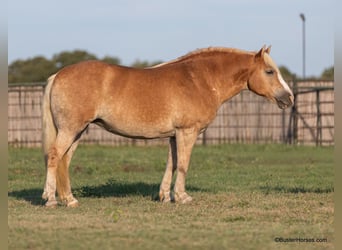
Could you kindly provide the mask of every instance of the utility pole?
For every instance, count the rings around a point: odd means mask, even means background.
[[[303,79],[305,79],[305,17],[303,13],[302,14],[301,12],[300,17],[302,21],[302,35],[303,51]]]

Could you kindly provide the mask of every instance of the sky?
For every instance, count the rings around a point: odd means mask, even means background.
[[[193,50],[210,46],[231,47],[253,51],[259,50],[263,45],[272,45],[271,56],[277,64],[285,66],[293,73],[302,76],[303,68],[303,43],[302,38],[303,22],[299,16],[303,12],[305,16],[306,64],[305,68],[306,76],[319,76],[324,69],[334,65],[334,0],[224,0],[174,0],[170,1],[152,0],[98,0],[94,1],[68,0],[32,0],[28,1],[12,0],[8,2],[8,63],[21,59],[28,59],[37,56],[44,56],[49,59],[55,54],[65,51],[81,49],[94,54],[99,58],[106,56],[118,57],[123,65],[129,65],[138,59],[150,61],[168,61],[183,55]]]

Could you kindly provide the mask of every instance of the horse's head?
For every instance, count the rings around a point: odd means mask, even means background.
[[[277,103],[279,108],[284,109],[288,107],[293,105],[294,97],[292,92],[287,83],[284,81],[278,68],[269,55],[270,51],[270,47],[267,48],[263,47],[260,51],[255,54],[254,59],[254,66],[252,71],[248,80],[248,88],[255,93]]]

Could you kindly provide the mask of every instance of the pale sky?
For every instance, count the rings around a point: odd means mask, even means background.
[[[302,21],[298,15],[304,12],[306,19],[306,76],[319,76],[324,69],[333,65],[334,61],[334,1],[330,0],[221,0],[175,0],[171,1],[149,0],[144,1],[132,0],[99,0],[95,1],[65,0],[32,0],[28,1],[10,0],[8,4],[8,64],[18,59],[26,59],[41,55],[50,59],[53,55],[65,51],[71,51],[75,49],[82,49],[94,54],[100,58],[107,55],[120,58],[123,65],[129,65],[137,59],[152,61],[160,60],[165,61],[176,58],[198,48],[213,46],[233,47],[248,50],[259,50],[264,44],[272,46],[271,55],[277,64],[286,66],[292,72],[302,77]]]

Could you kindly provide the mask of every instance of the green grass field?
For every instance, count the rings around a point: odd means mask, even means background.
[[[55,209],[44,208],[41,197],[45,176],[42,154],[40,149],[9,149],[8,190],[8,224],[9,230],[8,249],[260,249],[333,249],[334,233],[333,225],[334,215],[334,172],[332,147],[297,147],[281,145],[220,145],[218,146],[196,146],[193,152],[191,163],[187,178],[187,191],[195,199],[189,204],[182,205],[173,203],[165,204],[156,201],[167,158],[167,147],[124,147],[80,146],[72,160],[70,172],[73,190],[80,203],[79,208],[68,208],[60,206]]]

